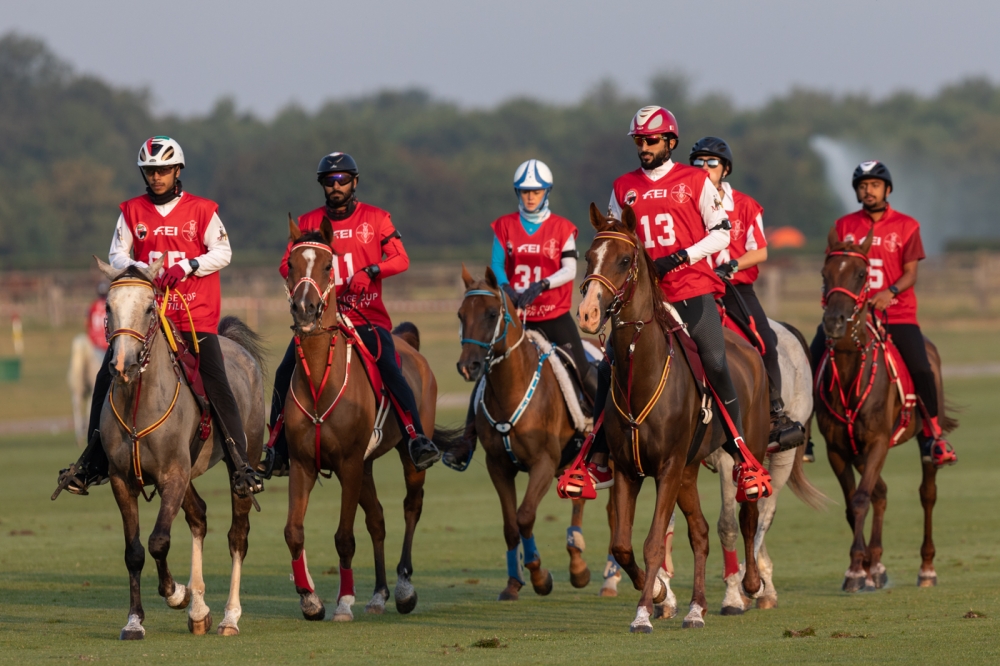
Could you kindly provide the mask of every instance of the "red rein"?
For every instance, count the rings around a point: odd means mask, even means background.
[[[312,395],[314,408],[313,412],[308,411],[297,398],[293,386],[290,390],[293,400],[304,415],[311,419],[315,427],[315,462],[317,472],[321,474],[321,431],[322,425],[342,398],[349,382],[351,362],[351,350],[353,346],[353,339],[348,336],[345,341],[348,346],[344,382],[333,402],[323,413],[319,414],[319,400],[325,390],[331,371],[336,343],[340,331],[334,330],[332,334],[324,374],[318,388],[314,386],[310,369],[301,346],[299,336],[294,336],[294,343]],[[325,475],[329,479],[331,475]]]

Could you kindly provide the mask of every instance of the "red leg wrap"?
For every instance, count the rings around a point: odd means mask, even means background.
[[[341,597],[348,596],[355,597],[355,591],[353,574],[353,570],[340,567],[340,587],[338,595],[338,602]]]
[[[723,550],[724,560],[724,578],[728,578],[730,576],[739,572],[739,563],[737,551]]]
[[[293,578],[296,588],[308,590],[310,592],[314,592],[315,590],[313,581],[308,571],[305,551],[303,551],[299,558],[292,561]]]

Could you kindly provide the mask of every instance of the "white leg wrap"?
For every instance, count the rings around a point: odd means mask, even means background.
[[[172,608],[178,608],[183,603],[186,593],[187,588],[182,584],[175,583],[175,589],[174,593],[167,597],[165,599],[167,605]]]
[[[353,613],[351,608],[355,601],[355,597],[352,595],[344,595],[338,600],[338,604],[333,617],[333,621],[350,621],[354,619]]]
[[[126,633],[133,634],[137,633],[143,637],[145,634],[145,630],[138,615],[130,614],[128,617],[128,622],[121,632],[123,637]]]
[[[188,615],[192,620],[199,621],[203,619],[209,614],[210,610],[204,600],[204,592],[193,588],[192,592],[192,596]]]
[[[692,603],[690,607],[689,612],[684,618],[683,625],[686,628],[700,628],[705,626],[703,615],[704,610],[698,603]]]
[[[219,627],[227,627],[238,628],[238,622],[242,614],[241,608],[235,608],[231,609],[226,609],[224,618]]]
[[[395,588],[395,597],[397,603],[404,602],[410,599],[415,594],[415,589],[409,578],[401,576],[397,576],[397,584]]]
[[[640,631],[647,630],[643,633],[648,633],[652,631],[652,625],[650,621],[650,615],[644,606],[639,606],[635,618],[629,628],[634,631]]]

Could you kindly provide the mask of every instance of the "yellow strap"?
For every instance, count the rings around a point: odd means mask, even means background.
[[[140,453],[139,444],[140,440],[154,431],[165,422],[172,412],[176,404],[179,394],[181,382],[178,377],[172,402],[164,414],[154,423],[136,434],[133,440],[133,470],[141,489],[144,484],[141,469]],[[119,413],[115,404],[114,397],[114,384],[112,384],[110,395],[110,401],[114,415],[122,427],[131,434],[131,430]]]
[[[171,328],[168,324],[165,317],[165,313],[170,293],[170,288],[165,286],[163,302],[159,314],[164,329],[171,348],[175,354],[178,350],[177,345],[172,334]],[[178,290],[174,290],[181,301],[186,312],[192,334],[193,348],[196,355],[200,353],[199,345],[191,313],[187,302],[183,295]]]
[[[638,417],[634,422],[636,427],[632,428],[632,445],[634,461],[637,471],[640,476],[645,476],[640,459],[638,425],[642,424],[652,410],[662,393],[669,373],[672,357],[668,355],[664,367],[662,375],[656,390]],[[631,415],[623,411],[617,401],[613,384],[611,389],[611,393],[614,405],[622,417],[632,422]]]

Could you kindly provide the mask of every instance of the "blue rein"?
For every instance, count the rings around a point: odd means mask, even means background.
[[[460,338],[460,344],[473,344],[483,348],[491,352],[493,347],[496,343],[506,339],[508,328],[512,321],[510,314],[506,307],[506,303],[502,293],[498,294],[488,290],[480,289],[474,289],[466,292],[463,300],[471,296],[488,296],[500,299],[503,312],[503,329],[501,334],[499,327],[499,322],[493,339],[490,344],[476,339]]]

